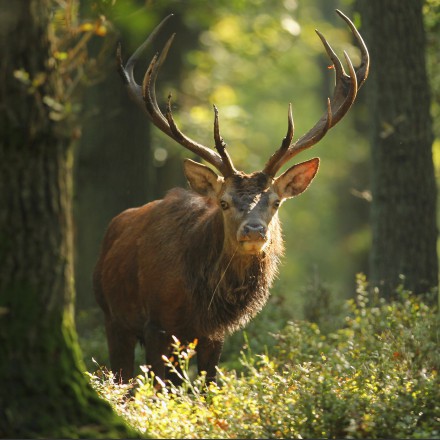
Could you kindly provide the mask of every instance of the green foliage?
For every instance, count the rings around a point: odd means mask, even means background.
[[[221,363],[225,368],[240,371],[244,370],[243,366],[236,354],[244,349],[250,353],[272,352],[273,344],[273,338],[272,334],[279,332],[287,323],[294,316],[293,311],[288,305],[285,297],[275,293],[271,295],[270,299],[263,309],[244,329],[233,334],[227,337],[225,343],[221,358]]]
[[[344,438],[440,438],[440,404],[438,399],[440,358],[438,347],[440,333],[438,311],[427,306],[418,298],[403,290],[398,292],[398,300],[388,303],[368,293],[365,278],[359,275],[356,300],[346,301],[344,308],[345,319],[343,327],[324,335],[316,324],[304,321],[291,322],[280,332],[273,336],[271,353],[254,355],[249,349],[241,353],[242,372],[219,370],[218,385],[206,386],[203,375],[192,381],[188,375],[189,359],[194,355],[195,343],[183,348],[176,340],[174,357],[165,361],[170,367],[178,362],[183,369],[183,387],[157,387],[147,368],[130,385],[116,385],[112,373],[101,370],[89,376],[93,387],[136,429],[151,436],[165,438]]]

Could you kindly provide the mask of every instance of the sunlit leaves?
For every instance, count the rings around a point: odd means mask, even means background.
[[[114,385],[111,374],[91,375],[92,384],[136,428],[155,437],[168,438],[346,438],[408,438],[416,437],[435,438],[440,435],[440,406],[438,400],[440,357],[438,353],[439,321],[437,310],[429,308],[416,297],[402,290],[397,293],[399,301],[386,303],[367,291],[368,287],[364,276],[358,276],[357,299],[345,304],[345,326],[324,336],[316,324],[298,321],[289,323],[283,331],[274,335],[271,353],[253,354],[248,348],[242,352],[241,361],[244,373],[220,370],[218,376],[220,387],[213,385],[204,391],[204,376],[195,379],[190,379],[188,359],[194,354],[195,344],[184,347],[176,340],[174,345],[175,356],[165,359],[169,366],[178,361],[183,368],[184,385],[180,389],[172,386],[158,390],[146,367],[137,379],[131,397],[120,398],[127,388]]]

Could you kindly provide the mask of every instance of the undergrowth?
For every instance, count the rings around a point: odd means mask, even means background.
[[[128,385],[116,384],[112,373],[101,367],[94,373],[89,375],[92,386],[136,429],[146,436],[162,438],[429,438],[440,438],[439,368],[440,364],[439,335],[439,318],[437,309],[426,305],[416,296],[401,289],[398,293],[398,299],[390,304],[368,292],[365,277],[358,276],[357,299],[345,302],[345,320],[343,328],[323,334],[317,324],[305,321],[289,322],[281,332],[272,335],[272,347],[264,353],[253,353],[249,347],[240,353],[241,371],[219,369],[217,384],[206,385],[203,376],[192,379],[189,374],[190,359],[196,354],[196,342],[184,347],[176,340],[174,345],[175,357],[163,360],[170,366],[181,363],[183,383],[182,387],[164,386],[159,391],[147,367]]]

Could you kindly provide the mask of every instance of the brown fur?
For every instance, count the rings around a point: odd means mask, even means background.
[[[226,333],[232,332],[244,325],[264,306],[269,294],[269,289],[275,276],[279,256],[283,250],[278,219],[272,223],[272,243],[262,255],[241,256],[236,254],[230,263],[232,255],[223,251],[224,234],[221,211],[210,199],[176,187],[163,200],[152,202],[142,207],[125,211],[111,222],[105,237],[100,258],[95,269],[94,282],[97,301],[103,309],[107,320],[145,343],[144,330],[146,323],[184,341],[190,341],[195,338],[222,341]],[[112,363],[112,369],[119,372],[120,364],[116,358]],[[122,375],[126,380],[132,375],[131,371]]]

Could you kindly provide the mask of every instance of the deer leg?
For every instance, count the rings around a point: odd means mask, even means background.
[[[224,340],[211,340],[207,338],[200,338],[197,347],[197,362],[199,375],[202,371],[206,371],[206,383],[215,382],[216,378],[216,368],[219,362],[223,346]]]
[[[117,380],[126,383],[133,377],[134,361],[134,351],[137,340],[134,335],[113,321],[109,318],[105,318],[105,324],[111,369],[116,376]]]
[[[161,379],[165,380],[165,368],[164,361],[162,358],[163,355],[168,355],[168,350],[170,342],[170,339],[166,332],[156,325],[152,323],[146,323],[144,330],[145,356],[146,364],[150,366],[153,373]]]

